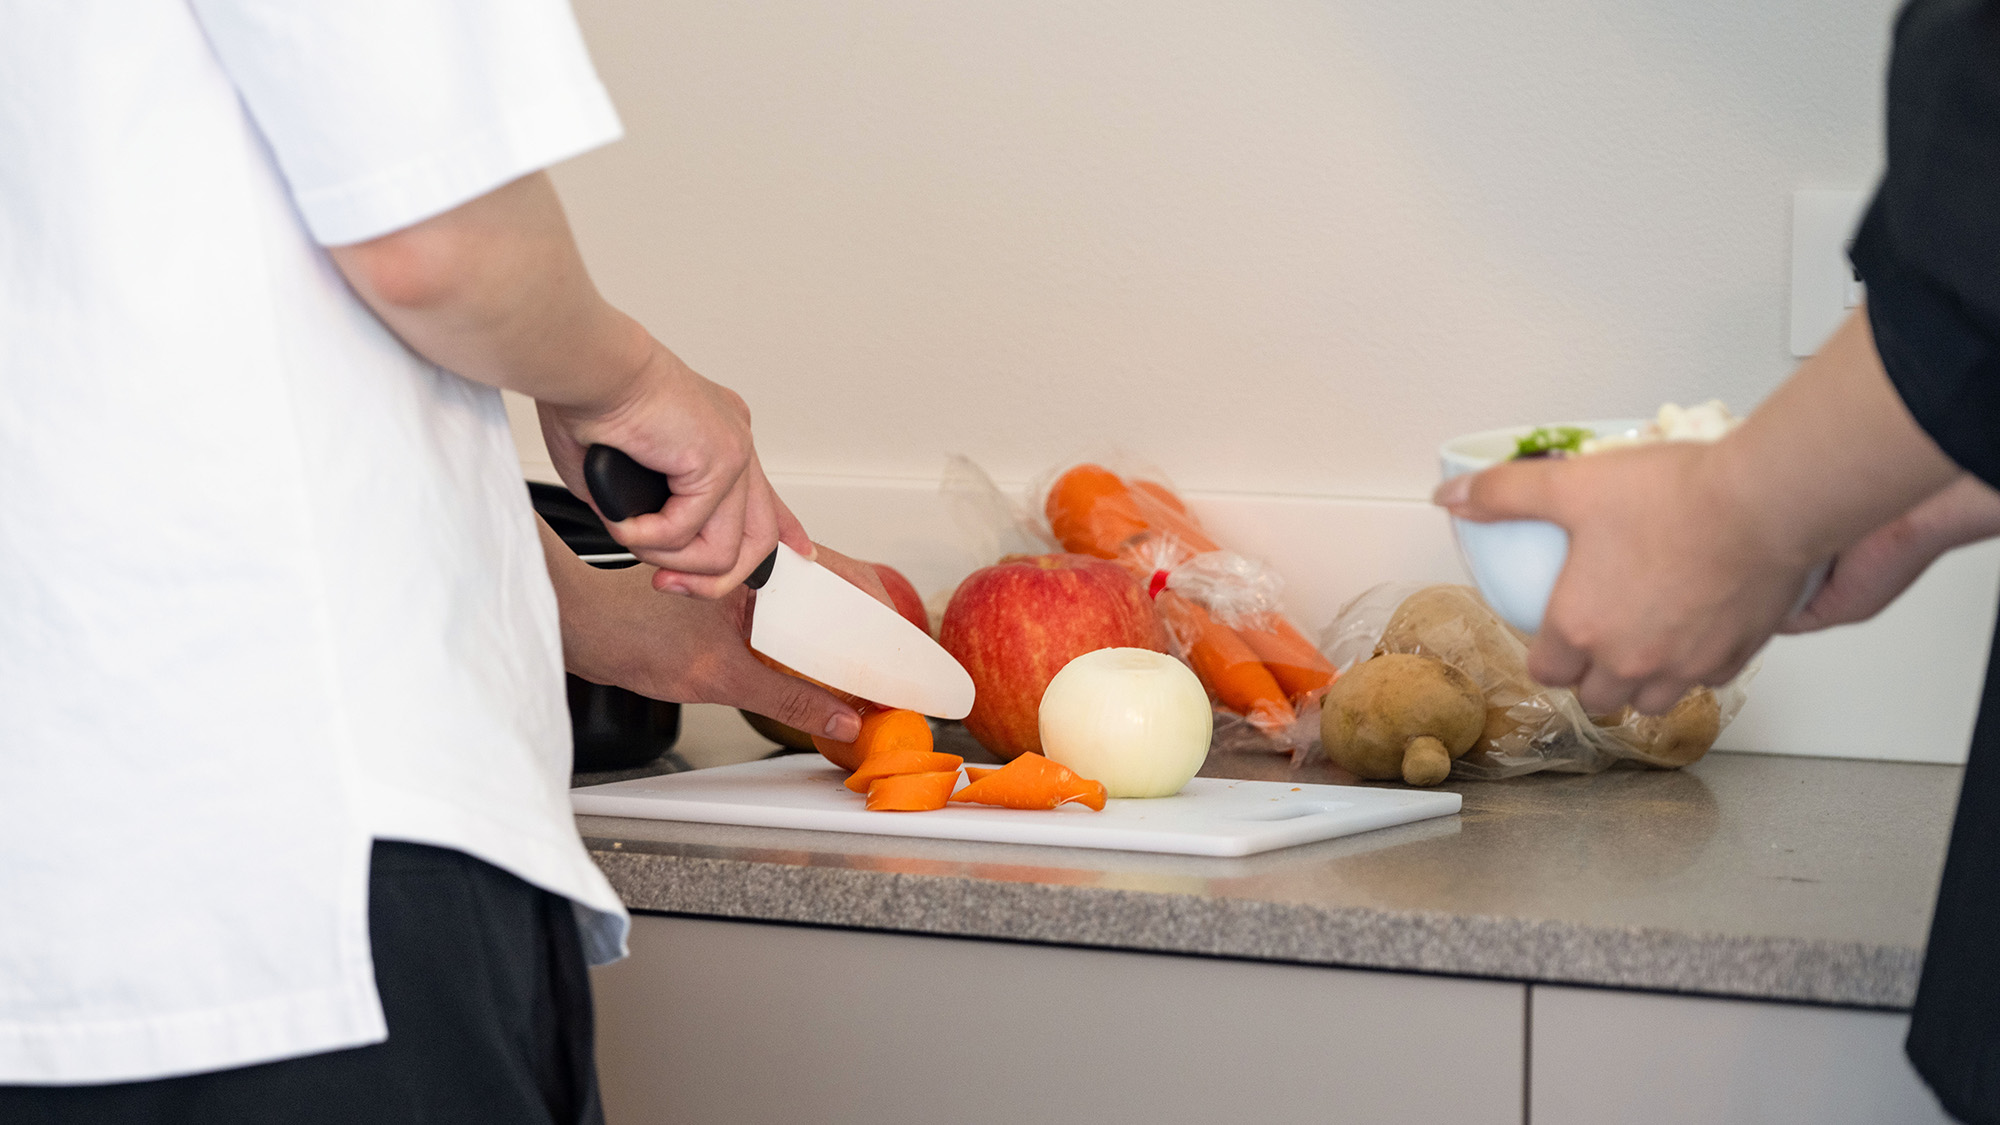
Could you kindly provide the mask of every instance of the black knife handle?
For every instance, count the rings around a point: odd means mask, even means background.
[[[583,465],[585,482],[600,511],[614,522],[662,510],[672,495],[667,476],[644,466],[620,450],[604,444],[593,444],[587,449]]]
[[[662,510],[672,495],[667,476],[644,466],[620,450],[604,444],[592,444],[586,451],[583,468],[585,483],[600,511],[614,522]],[[744,580],[744,585],[760,590],[771,576],[777,557],[775,548]]]

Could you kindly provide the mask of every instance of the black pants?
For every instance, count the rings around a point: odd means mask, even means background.
[[[375,973],[390,1035],[385,1043],[237,1069],[154,1081],[92,1086],[0,1086],[0,1122],[10,1125],[592,1125],[603,1123],[593,1058],[591,1001],[574,915],[567,900],[532,887],[504,871],[455,851],[402,843],[376,842],[371,865],[369,914]]]

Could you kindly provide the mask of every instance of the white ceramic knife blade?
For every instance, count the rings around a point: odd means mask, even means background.
[[[879,704],[947,719],[962,719],[972,708],[976,688],[966,670],[925,632],[894,610],[834,573],[780,543],[769,577],[757,591],[749,643],[751,647],[805,676]]]

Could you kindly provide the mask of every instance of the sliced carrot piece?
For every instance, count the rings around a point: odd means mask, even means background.
[[[846,787],[858,793],[867,793],[872,783],[878,779],[891,776],[942,771],[956,772],[964,759],[958,756],[930,751],[891,747],[870,754],[861,765],[844,783]]]
[[[1019,809],[1046,810],[1074,801],[1095,810],[1103,810],[1106,797],[1105,788],[1101,782],[1083,778],[1070,769],[1031,751],[1020,755],[998,770],[986,771],[964,788],[950,795],[950,801],[985,804]]]
[[[999,771],[999,767],[982,767],[967,765],[963,769],[969,781],[976,782]]]
[[[864,710],[860,734],[853,743],[843,743],[818,735],[813,736],[813,744],[828,760],[848,771],[857,769],[870,753],[885,747],[912,748],[928,752],[932,747],[932,735],[928,722],[920,713],[904,710]]]
[[[870,811],[929,811],[943,808],[958,777],[957,770],[946,770],[901,774],[879,777],[868,786],[866,808]]]

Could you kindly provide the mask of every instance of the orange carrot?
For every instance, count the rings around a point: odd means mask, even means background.
[[[1121,548],[1133,537],[1149,529],[1123,480],[1101,466],[1085,463],[1073,467],[1061,475],[1052,486],[1044,506],[1054,534],[1066,550],[1108,559],[1116,558]]]
[[[1337,671],[1330,661],[1286,620],[1273,614],[1264,627],[1244,627],[1236,629],[1242,639],[1264,664],[1289,699],[1298,701],[1326,688],[1336,677]]]
[[[910,748],[892,746],[870,753],[844,783],[847,788],[858,793],[867,793],[873,781],[884,777],[927,772],[947,771],[956,772],[963,760],[960,756]]]
[[[860,734],[853,743],[843,743],[818,735],[812,736],[814,746],[832,763],[848,771],[858,769],[870,753],[884,747],[911,748],[926,752],[932,749],[932,736],[927,720],[916,712],[904,710],[869,710],[864,708]]]
[[[1172,591],[1164,591],[1154,600],[1167,626],[1202,682],[1231,710],[1245,716],[1260,730],[1273,733],[1291,724],[1297,716],[1276,680],[1239,633],[1215,620],[1204,608]]]
[[[867,788],[866,809],[870,811],[928,811],[944,808],[959,775],[955,769],[879,776]]]
[[[1081,803],[1094,810],[1102,810],[1105,803],[1105,788],[1101,782],[1082,778],[1073,771],[1030,750],[1020,755],[998,770],[986,771],[964,788],[950,795],[950,801],[986,804],[1019,809],[1047,810],[1072,802]]]
[[[969,782],[975,782],[998,772],[1000,767],[980,767],[967,765],[963,768]]]

